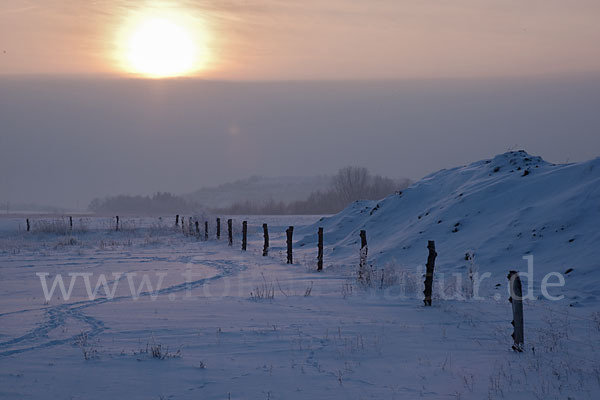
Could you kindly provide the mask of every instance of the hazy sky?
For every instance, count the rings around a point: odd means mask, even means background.
[[[254,175],[305,175],[331,173],[346,165],[365,165],[374,173],[416,179],[436,170],[493,156],[510,148],[521,148],[554,162],[583,160],[600,155],[600,1],[596,0],[335,0],[325,1],[225,0],[161,2],[115,0],[0,0],[0,202],[22,202],[84,207],[93,197],[120,193],[149,194],[160,189],[182,194],[204,186]],[[139,22],[151,15],[172,18],[194,42],[200,62],[181,79],[142,79],[129,68],[127,48]],[[176,47],[181,43],[167,42],[167,47]]]
[[[215,184],[257,174],[270,176],[332,173],[348,164],[366,166],[373,172],[395,177],[419,178],[429,172],[470,162],[515,148],[521,148],[554,162],[576,161],[600,155],[600,81],[596,79],[546,80],[451,81],[359,82],[234,83],[170,80],[0,79],[0,201],[33,201],[53,204],[84,205],[94,196],[119,193],[148,194],[160,189],[180,193],[189,192],[207,184]]]

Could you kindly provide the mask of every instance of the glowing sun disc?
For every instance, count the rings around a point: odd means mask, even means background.
[[[131,72],[154,78],[180,76],[188,74],[197,68],[198,58],[198,50],[192,33],[180,25],[169,19],[157,17],[143,19],[136,24],[125,39],[126,43],[125,50],[126,68]]]

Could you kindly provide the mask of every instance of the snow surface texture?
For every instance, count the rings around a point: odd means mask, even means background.
[[[600,255],[598,248],[600,237],[600,157],[587,162],[559,165],[555,165],[521,151],[513,151],[465,166],[436,172],[415,183],[402,192],[379,201],[358,201],[338,214],[301,229],[298,234],[307,235],[297,245],[311,247],[316,243],[317,226],[324,226],[325,258],[341,264],[356,263],[360,229],[366,230],[369,244],[369,257],[372,263],[380,267],[390,263],[413,269],[418,265],[423,265],[427,240],[435,240],[437,249],[436,272],[466,272],[471,263],[464,255],[471,252],[480,272],[492,272],[492,278],[486,284],[504,284],[509,270],[527,271],[527,262],[521,257],[533,254],[536,285],[538,292],[541,279],[549,272],[564,273],[572,269],[566,276],[568,300],[573,305],[589,302],[596,303],[600,296]]]
[[[72,233],[64,218],[32,218],[33,232],[25,233],[23,219],[0,218],[0,399],[122,399],[597,399],[600,394],[600,314],[595,294],[599,274],[594,269],[598,219],[598,160],[556,167],[522,153],[508,153],[492,160],[433,174],[404,192],[379,202],[357,203],[340,214],[318,222],[319,217],[248,217],[249,251],[240,252],[241,217],[234,219],[234,247],[228,247],[225,227],[219,242],[214,237],[214,220],[210,220],[210,241],[183,234],[171,218],[122,218],[120,232],[114,231],[114,220],[107,218],[75,218]],[[505,291],[507,270],[527,268],[520,256],[533,253],[540,272],[573,268],[566,276],[566,288],[553,288],[553,294],[568,293],[564,301],[525,300],[525,353],[511,351],[511,311]],[[489,286],[483,289],[483,300],[441,299],[439,279],[445,271],[464,271],[464,251],[473,250],[478,270],[495,272]],[[63,300],[57,291],[47,302],[37,273],[47,272],[49,284],[60,273],[69,285],[69,273],[91,273],[92,287],[103,273],[116,294],[110,299],[101,288],[96,299],[89,299],[82,278],[75,282],[70,300]],[[367,229],[370,244],[369,259],[374,265],[390,264],[391,275],[403,277],[404,287],[387,278],[383,287],[361,285],[355,280],[359,229]],[[412,268],[425,262],[427,239],[435,239],[438,250],[433,307],[422,307],[422,278]],[[296,226],[295,265],[285,265],[284,232],[288,225]],[[316,227],[325,226],[325,271],[316,273]],[[269,223],[272,245],[269,256],[262,257],[262,222]],[[151,285],[141,288],[135,301],[126,277],[129,272],[137,289],[145,273]],[[166,274],[157,290],[158,274]],[[181,274],[194,273],[189,283]],[[573,298],[579,288],[587,293]]]

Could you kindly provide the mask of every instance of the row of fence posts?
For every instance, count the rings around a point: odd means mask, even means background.
[[[292,245],[293,226],[289,226],[286,232],[287,254],[287,264],[293,264]],[[268,256],[269,248],[269,238],[268,225],[264,222],[263,227],[264,246],[263,244],[263,256]],[[322,240],[323,232],[323,228],[319,228],[319,243],[318,270],[322,270],[323,250],[322,252],[323,245]],[[248,226],[247,221],[243,220],[242,223],[242,251],[247,251],[247,240]],[[228,245],[233,246],[233,219],[227,219],[228,237]],[[217,217],[216,220],[216,240],[220,239],[221,231],[221,218]],[[175,226],[178,227],[181,219],[182,230],[185,234],[184,219],[178,215],[175,216]],[[208,227],[208,221],[204,221],[204,239],[206,242],[209,238]],[[200,238],[199,221],[195,221],[196,238]],[[192,218],[190,217],[189,227],[191,231]]]
[[[293,264],[293,226],[289,226],[286,230],[286,245],[287,253],[286,264]],[[317,271],[323,271],[323,228],[319,226],[318,233],[318,244]],[[264,242],[262,256],[268,256],[269,252],[269,237],[268,226],[265,222],[262,226]],[[245,219],[242,223],[242,243],[241,247],[242,251],[247,251],[247,241],[248,225]],[[231,218],[227,220],[228,246],[233,246],[233,221]],[[220,239],[221,231],[221,218],[216,217],[216,240]],[[184,223],[184,219],[177,214],[175,217],[175,226],[178,227],[181,220],[182,232],[185,233]],[[204,221],[204,241],[208,240],[209,236],[208,229],[208,221]],[[195,221],[196,238],[200,238],[199,221]],[[189,224],[191,232],[192,221],[191,216]]]
[[[514,329],[511,335],[513,342],[512,349],[517,352],[522,352],[525,350],[524,343],[524,327],[523,306],[522,285],[518,271],[511,270],[508,275],[510,295],[509,300],[511,304],[512,308],[513,319],[511,323]],[[428,241],[428,249],[429,253],[426,266],[424,298],[425,306],[431,306],[432,302],[432,290],[435,261],[437,254],[434,241]]]
[[[26,221],[26,231],[29,232],[30,232],[31,228],[31,224],[29,218],[27,218]],[[72,216],[69,216],[69,228],[72,233],[73,230],[73,220]],[[119,231],[119,220],[120,222],[119,216],[117,216],[115,217],[116,221],[116,231]]]
[[[512,347],[515,351],[522,352],[524,349],[524,332],[523,319],[522,286],[518,272],[511,270],[508,276],[511,294],[509,300],[512,305],[513,317],[512,323],[514,330],[511,335],[514,343]],[[432,306],[433,279],[434,277],[435,261],[438,254],[435,247],[435,241],[429,240],[427,245],[428,253],[425,275],[424,288],[424,306]],[[366,230],[361,230],[359,234],[360,238],[360,251],[358,277],[360,282],[364,279],[367,266],[368,245],[367,241]],[[287,264],[293,264],[293,226],[289,226],[286,230]],[[322,272],[323,266],[323,228],[319,226],[317,234],[318,240],[317,270]],[[268,256],[269,242],[268,228],[267,223],[263,224],[264,239],[263,256]],[[247,241],[247,221],[242,221],[242,250],[246,251]],[[232,246],[232,219],[228,219],[228,230],[229,246]],[[217,218],[217,228],[219,225],[219,218]]]
[[[510,294],[509,301],[512,306],[513,319],[511,323],[514,329],[511,335],[513,342],[512,349],[517,352],[524,352],[524,325],[522,293],[522,284],[518,272],[511,270],[508,275]],[[425,275],[424,288],[424,306],[432,306],[432,295],[435,260],[437,256],[435,245],[435,241],[429,240],[427,245],[428,253]],[[365,270],[367,266],[367,258],[368,250],[367,239],[365,230],[361,230],[359,234],[361,243],[359,257],[359,261],[358,280],[362,282],[365,276]],[[318,259],[319,271],[322,267],[322,228],[319,228],[319,248]]]
[[[524,351],[524,333],[522,291],[522,284],[518,272],[511,270],[508,275],[510,295],[509,301],[512,306],[513,319],[511,323],[514,328],[512,335],[513,340],[513,350],[520,352]],[[426,266],[424,286],[424,306],[432,306],[432,294],[435,262],[437,255],[435,241],[429,240],[427,244],[428,254]],[[367,262],[368,248],[366,230],[361,230],[359,234],[360,238],[360,244],[358,279],[360,282],[364,279]],[[289,226],[286,230],[287,264],[293,264],[293,226]],[[323,228],[319,227],[317,232],[318,240],[317,271],[323,271]],[[264,240],[262,256],[268,256],[269,250],[269,238],[268,225],[263,222],[263,236]],[[242,221],[242,251],[247,251],[247,221]],[[233,219],[227,219],[228,233],[228,245],[233,246]],[[175,218],[176,228],[181,223],[182,231],[185,235],[184,219],[177,214]],[[221,228],[221,219],[216,217],[216,238],[220,240]],[[204,241],[209,240],[208,221],[204,221]],[[195,221],[195,237],[200,238],[199,221]],[[120,216],[115,216],[115,230],[119,231]],[[189,217],[188,230],[191,235],[193,231],[192,224],[192,217]],[[28,217],[26,221],[27,233],[32,228]],[[72,216],[69,216],[69,225],[72,232],[73,226]]]
[[[27,218],[26,221],[26,231],[29,232],[30,232],[31,228],[31,226],[29,218]],[[73,229],[73,221],[72,216],[69,216],[69,221],[70,231],[74,230]],[[118,216],[117,218],[117,228],[118,226]],[[117,229],[118,231],[118,228]]]

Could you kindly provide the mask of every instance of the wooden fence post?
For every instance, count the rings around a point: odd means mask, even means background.
[[[368,247],[367,243],[366,230],[361,230],[360,233],[361,244],[360,253],[359,263],[358,280],[361,281],[364,279],[365,271],[367,263]]]
[[[432,306],[432,290],[435,261],[437,254],[435,250],[435,242],[430,240],[427,247],[429,251],[426,267],[426,272],[424,284],[425,285],[424,292],[424,302],[425,306]]]
[[[508,275],[510,290],[510,296],[509,301],[512,305],[513,319],[512,323],[514,330],[512,337],[514,342],[512,349],[518,352],[524,352],[524,333],[522,291],[522,284],[518,272],[511,270]]]
[[[317,269],[318,271],[322,271],[323,267],[323,227],[319,227],[318,230],[318,250],[317,265]]]
[[[228,227],[228,245],[231,246],[232,246],[233,240],[232,223],[232,219],[228,219],[227,221]]]
[[[116,231],[119,231],[119,216],[116,216]]]
[[[188,234],[191,235],[193,234],[193,221],[192,217],[189,217],[188,230]]]
[[[205,221],[204,224],[204,237],[205,241],[208,241],[208,221]]]
[[[264,242],[263,251],[263,256],[268,256],[269,242],[268,225],[265,223],[263,223]]]
[[[361,244],[361,248],[367,247],[367,243],[366,230],[361,230],[360,232]]]
[[[30,222],[28,218],[26,219],[27,231],[28,233],[30,230]]]
[[[246,251],[247,249],[247,221],[243,221],[242,224],[242,251]]]
[[[195,225],[196,235],[199,240],[200,235],[199,222],[199,221],[196,220],[195,223]]]
[[[175,226],[178,227],[179,225],[179,214],[177,214],[176,217]]]
[[[181,222],[182,234],[186,235],[185,234],[185,220],[183,216],[181,216]]]
[[[220,220],[221,222],[220,218],[216,218],[216,238],[219,239],[220,239],[220,235],[221,231]]]
[[[287,241],[287,264],[293,264],[292,245],[293,231],[294,227],[290,225],[286,231]]]
[[[74,230],[73,229],[73,225],[72,216],[69,216],[70,231]]]

